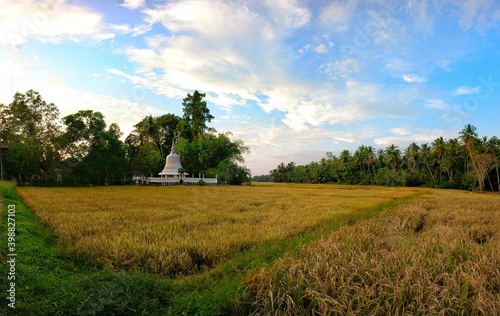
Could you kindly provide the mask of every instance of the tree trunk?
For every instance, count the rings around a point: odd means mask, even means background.
[[[428,164],[429,163],[425,163],[427,167],[433,181],[435,187],[436,183],[434,177],[430,168]]]
[[[495,166],[496,167],[497,183],[497,187],[498,185],[497,191],[500,192],[500,177],[499,173],[498,162]]]

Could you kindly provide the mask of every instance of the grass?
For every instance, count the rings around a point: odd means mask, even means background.
[[[430,194],[416,198],[408,203],[395,207],[385,215],[353,226],[346,226],[324,238],[307,246],[296,256],[283,259],[275,265],[254,270],[247,278],[246,287],[247,312],[259,315],[299,315],[303,314],[344,315],[500,315],[500,195],[484,195],[454,191],[434,191]]]

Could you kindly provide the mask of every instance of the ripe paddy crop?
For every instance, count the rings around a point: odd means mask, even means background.
[[[259,315],[303,315],[307,314],[330,315],[500,315],[500,194],[477,194],[458,191],[431,190],[429,194],[415,198],[379,217],[350,226],[345,226],[330,235],[303,248],[297,256],[285,258],[273,266],[256,270],[247,277],[246,301],[251,303],[248,313]]]
[[[416,189],[319,185],[294,185],[261,184],[241,187],[223,186],[188,186],[156,187],[146,186],[65,188],[45,188],[21,187],[16,189],[24,202],[55,235],[59,244],[65,247],[75,258],[114,269],[139,270],[168,276],[193,273],[206,270],[226,260],[232,255],[260,242],[283,238],[300,233],[309,228],[321,226],[324,222],[345,214],[370,209],[397,198],[415,194]]]

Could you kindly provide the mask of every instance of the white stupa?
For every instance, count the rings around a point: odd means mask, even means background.
[[[179,173],[179,169],[183,168],[181,164],[180,156],[177,153],[174,146],[174,143],[172,143],[171,151],[169,155],[166,157],[166,161],[165,165],[163,169],[158,175],[159,175],[163,178],[181,178],[188,174],[186,173]]]
[[[196,179],[193,174],[191,177],[185,177],[189,174],[185,173],[180,173],[179,169],[183,168],[182,166],[180,157],[177,153],[174,146],[176,144],[172,144],[171,152],[166,158],[166,162],[164,167],[162,171],[158,174],[161,177],[149,177],[147,178],[139,176],[134,176],[133,179],[136,183],[152,184],[167,185],[190,184],[218,184],[217,174],[214,178],[206,178],[203,173],[203,176],[199,175]]]

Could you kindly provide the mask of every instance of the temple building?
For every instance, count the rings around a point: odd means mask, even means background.
[[[162,179],[163,178],[182,178],[188,174],[182,171],[184,170],[181,164],[180,156],[177,153],[175,149],[174,144],[172,144],[171,150],[170,154],[166,157],[166,161],[165,165],[163,169],[158,175],[160,175]]]
[[[188,184],[217,184],[218,182],[217,176],[214,178],[208,178],[198,176],[199,177],[189,177],[188,173],[184,172],[184,168],[182,166],[180,157],[177,153],[175,149],[174,144],[172,144],[171,152],[166,158],[165,166],[162,171],[158,175],[161,177],[151,177],[147,178],[139,177],[133,177],[133,179],[136,183],[155,184],[167,185]]]

